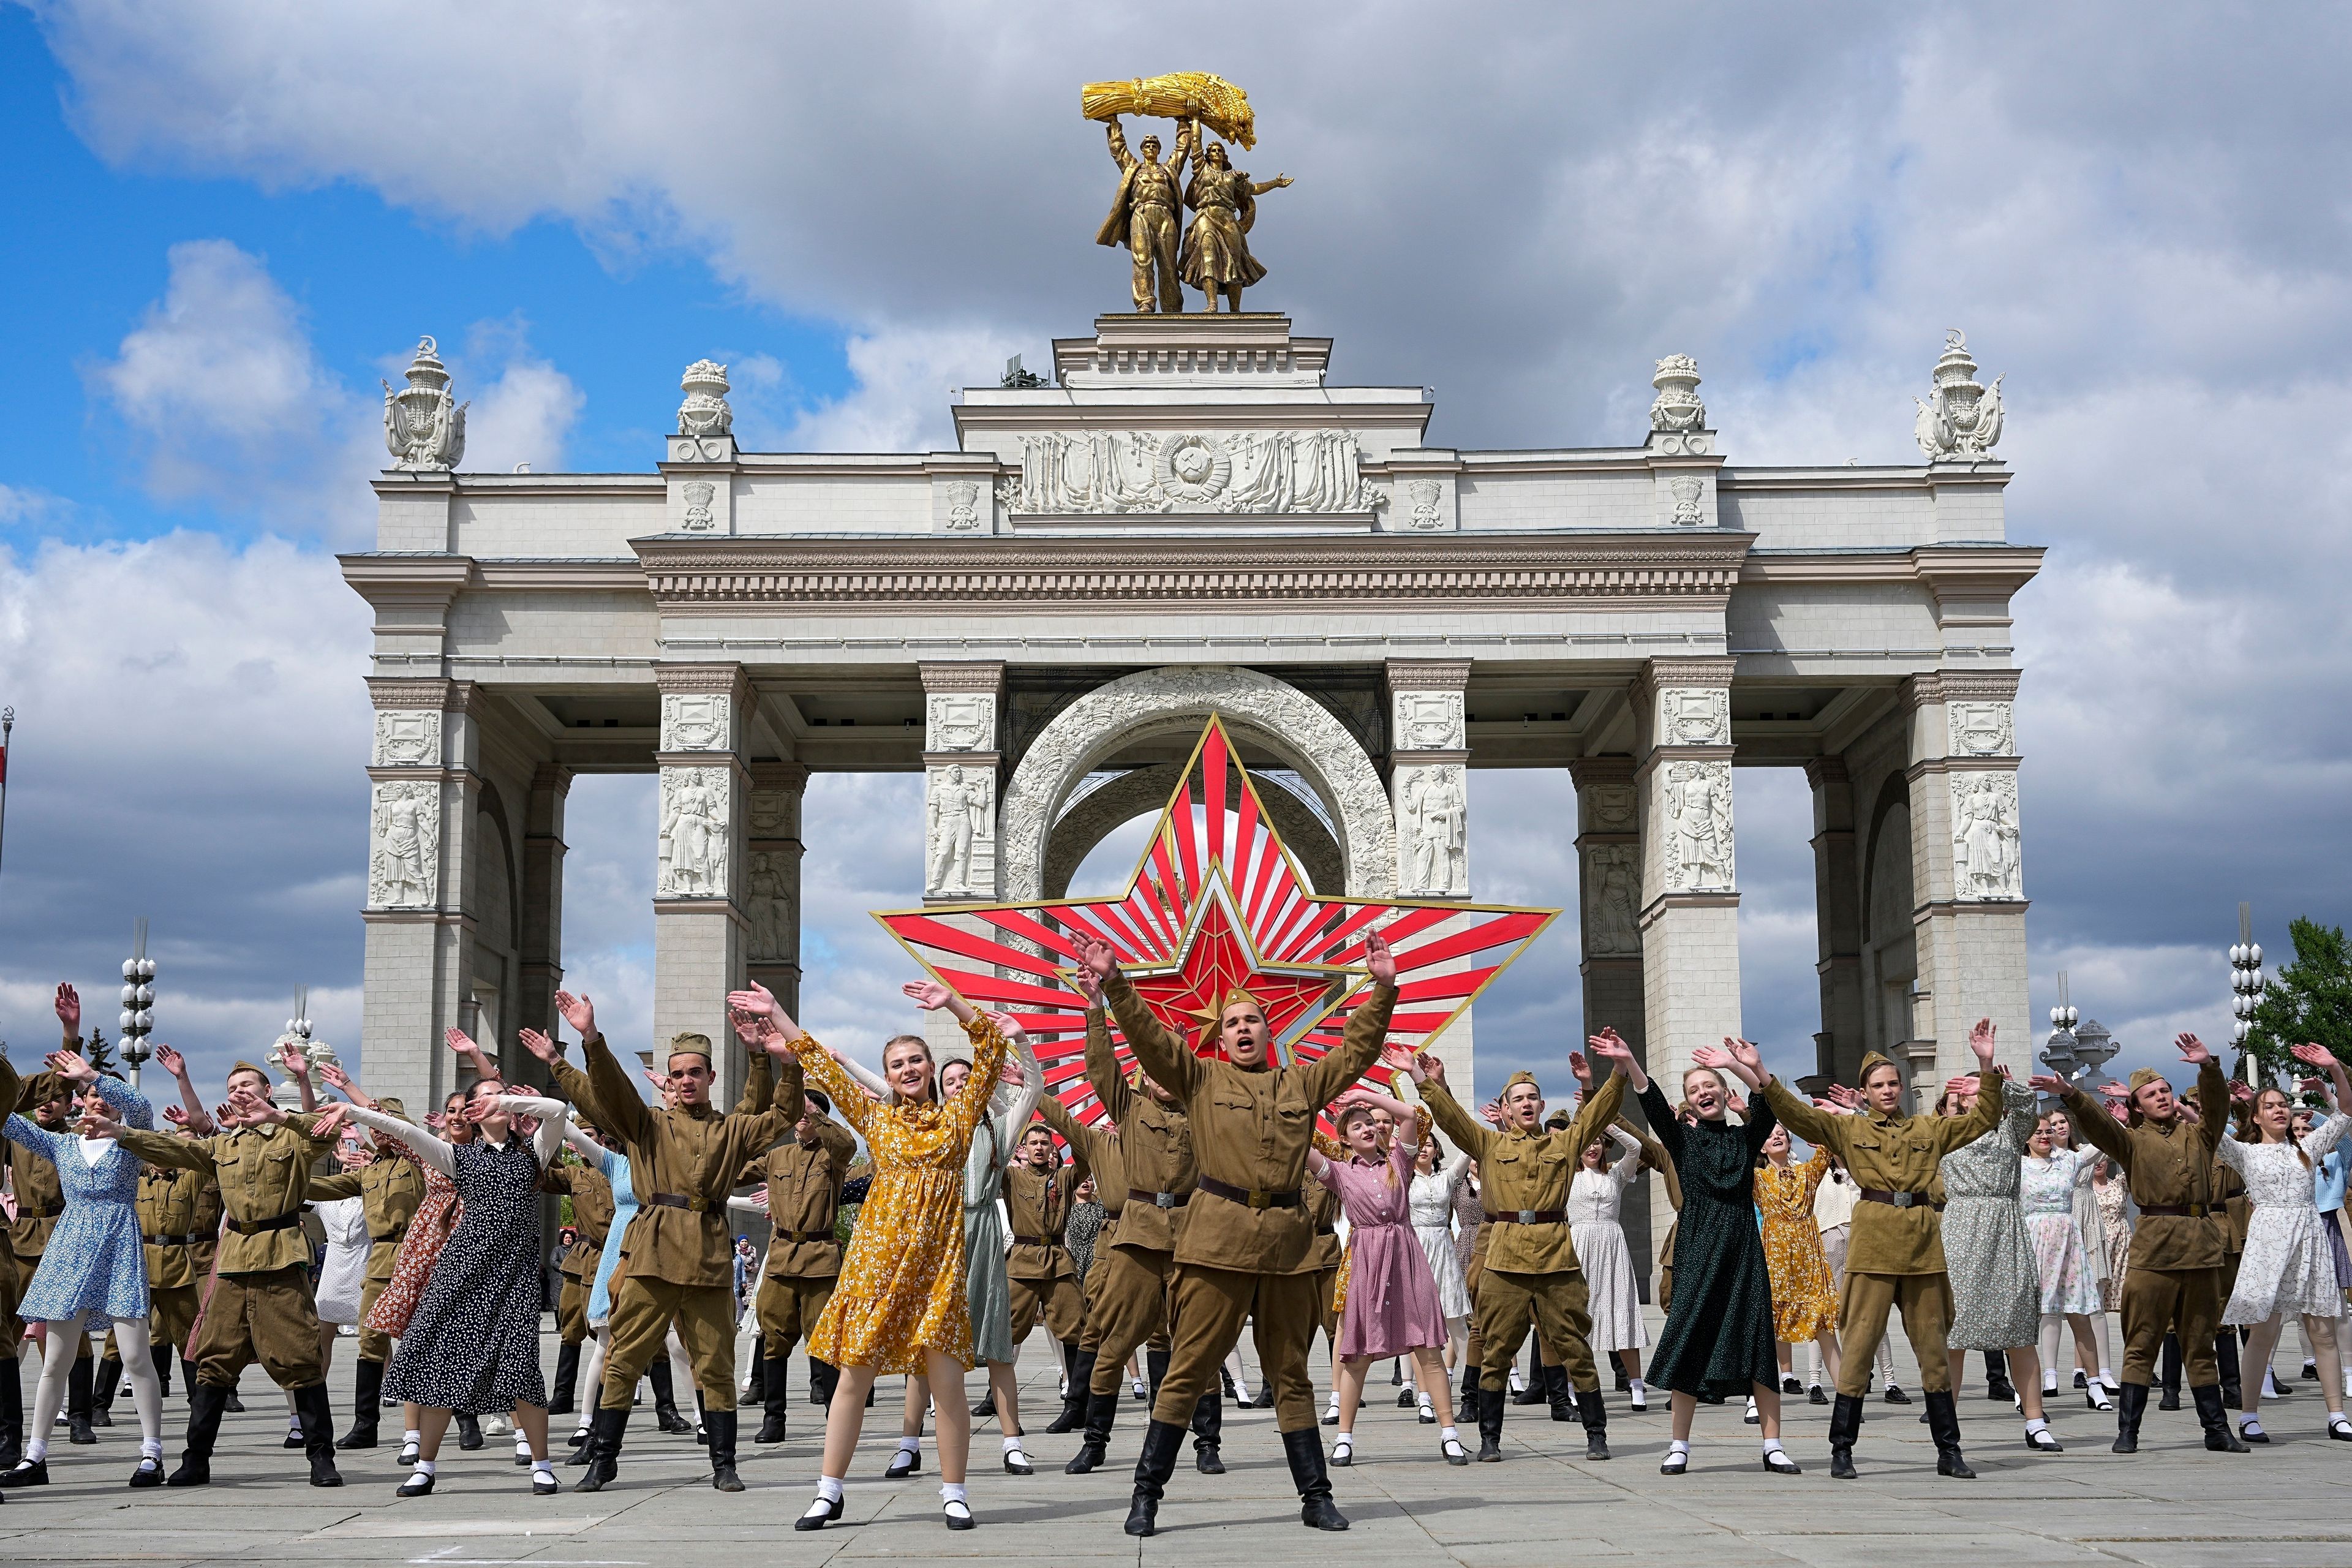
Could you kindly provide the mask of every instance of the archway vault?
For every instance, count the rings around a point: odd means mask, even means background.
[[[1052,826],[1048,837],[1043,892],[1049,899],[1067,898],[1073,879],[1088,854],[1122,824],[1160,809],[1183,779],[1184,764],[1168,763],[1133,768],[1076,799]],[[1344,885],[1343,858],[1338,842],[1315,811],[1283,785],[1259,775],[1255,780],[1263,806],[1317,892],[1337,891]]]
[[[1112,681],[1074,701],[1055,717],[1026,751],[1003,794],[1001,819],[1003,889],[1010,898],[1045,897],[1049,877],[1049,851],[1064,804],[1090,772],[1137,741],[1195,729],[1215,714],[1235,736],[1277,758],[1315,792],[1339,829],[1340,890],[1360,898],[1391,896],[1395,887],[1395,832],[1391,810],[1378,771],[1353,735],[1320,704],[1291,685],[1255,670],[1232,666],[1189,666],[1141,671]]]

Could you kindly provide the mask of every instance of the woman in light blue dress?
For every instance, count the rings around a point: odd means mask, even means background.
[[[14,1113],[5,1120],[5,1137],[52,1162],[59,1174],[65,1205],[17,1310],[23,1321],[47,1323],[44,1360],[21,1463],[0,1479],[2,1489],[47,1484],[47,1441],[64,1396],[76,1351],[89,1330],[111,1324],[129,1375],[142,1432],[142,1459],[129,1484],[141,1489],[162,1484],[162,1398],[150,1349],[150,1299],[143,1241],[135,1209],[142,1163],[112,1140],[51,1131]],[[148,1131],[154,1127],[150,1102],[118,1079],[99,1073],[79,1054],[62,1050],[47,1057],[47,1067],[73,1084],[85,1113],[100,1109],[110,1119]]]

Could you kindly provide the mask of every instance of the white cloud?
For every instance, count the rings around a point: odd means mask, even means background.
[[[875,452],[952,448],[955,441],[948,412],[950,389],[993,384],[1004,361],[1021,349],[1018,338],[1001,330],[981,327],[933,329],[887,327],[849,339],[845,353],[855,386],[847,395],[804,410],[795,421],[788,441],[793,450]]]

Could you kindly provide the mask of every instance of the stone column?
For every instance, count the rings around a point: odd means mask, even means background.
[[[1582,1015],[1586,1033],[1612,1026],[1647,1066],[1648,1059],[1642,932],[1642,844],[1633,758],[1606,756],[1578,759],[1570,764],[1577,799],[1581,949]],[[1621,1216],[1640,1270],[1643,1300],[1651,1299],[1652,1200],[1664,1204],[1663,1185],[1644,1174],[1644,1191],[1653,1194],[1622,1205]],[[1565,1085],[1553,1097],[1566,1097]]]
[[[1004,885],[998,860],[1003,756],[999,742],[1005,667],[995,662],[922,663],[918,669],[926,694],[924,890],[925,903],[951,904],[993,900]],[[967,1037],[944,1010],[921,1015],[921,1027],[938,1058],[968,1055]],[[1029,868],[1034,887],[1044,868]]]
[[[1999,1028],[2000,1060],[2015,1068],[2030,1062],[2032,1050],[2018,774],[2012,717],[2016,670],[1927,673],[1906,680],[1903,692],[1910,726],[1908,780],[1916,909],[1914,917],[1918,972],[1914,1033],[1920,1045],[1913,1086],[1927,1105],[1942,1079],[1975,1066],[1967,1043],[1974,1021],[1989,1016]]]
[[[1429,661],[1391,660],[1384,671],[1390,696],[1390,789],[1395,830],[1397,896],[1409,900],[1466,900],[1471,894],[1467,860],[1467,750],[1465,693],[1472,665],[1467,660]],[[1465,1009],[1438,1038],[1434,1051],[1455,1085],[1475,1084],[1474,1009]]]
[[[412,1107],[423,1106],[443,1079],[441,1032],[457,1022],[461,996],[462,867],[469,822],[461,743],[462,703],[456,683],[446,679],[371,679],[375,730],[368,771],[371,793],[362,1048],[367,1079],[382,1093],[401,1095]]]
[[[556,1026],[553,994],[562,984],[562,922],[564,817],[573,770],[556,763],[542,763],[534,773],[526,808],[520,917],[521,948],[512,1027],[530,1027],[552,1034]],[[513,1081],[543,1081],[543,1071],[509,1037],[500,1042],[500,1059]]]
[[[719,1079],[714,1101],[730,1104],[741,1080],[743,1055],[726,1022],[725,998],[744,978],[749,923],[741,909],[745,870],[744,834],[749,773],[740,752],[749,715],[749,683],[736,664],[656,665],[655,679],[661,695],[657,860],[653,1047],[658,1065],[668,1039],[681,1032],[698,1032],[711,1038]]]
[[[761,761],[751,763],[747,846],[749,868],[744,908],[749,924],[746,952],[748,976],[771,989],[795,1017],[799,1016],[801,874],[803,854],[802,818],[808,769],[796,762]]]
[[[1808,762],[1806,771],[1812,794],[1818,957],[1822,1027],[1815,1038],[1817,1076],[1851,1084],[1864,1053],[1864,1002],[1862,963],[1863,889],[1852,787],[1843,756],[1825,756]]]

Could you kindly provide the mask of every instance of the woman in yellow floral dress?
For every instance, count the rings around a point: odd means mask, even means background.
[[[1790,1134],[1785,1127],[1776,1127],[1763,1146],[1764,1163],[1756,1175],[1754,1187],[1772,1287],[1775,1338],[1780,1343],[1783,1393],[1795,1393],[1790,1346],[1809,1341],[1816,1342],[1834,1383],[1840,1366],[1837,1337],[1840,1306],[1813,1215],[1814,1195],[1830,1169],[1829,1151],[1818,1148],[1802,1165],[1791,1163]],[[1816,1388],[1817,1402],[1827,1403]]]
[[[743,1015],[764,1015],[793,1041],[808,1081],[825,1090],[869,1147],[875,1174],[830,1302],[808,1338],[809,1354],[840,1368],[840,1384],[830,1405],[818,1496],[795,1527],[816,1530],[842,1516],[844,1481],[860,1434],[866,1396],[877,1373],[927,1374],[940,1391],[958,1390],[973,1360],[965,1278],[961,1184],[970,1145],[1009,1047],[994,1025],[940,983],[908,983],[904,993],[927,1011],[946,1007],[964,1028],[973,1046],[972,1070],[953,1100],[940,1101],[936,1065],[923,1037],[903,1034],[885,1044],[882,1073],[894,1094],[890,1104],[877,1104],[820,1043],[804,1034],[764,988],[734,993],[729,1004]],[[937,1399],[943,1521],[950,1530],[969,1530],[974,1522],[963,1485],[971,1436],[969,1409],[961,1396]]]

